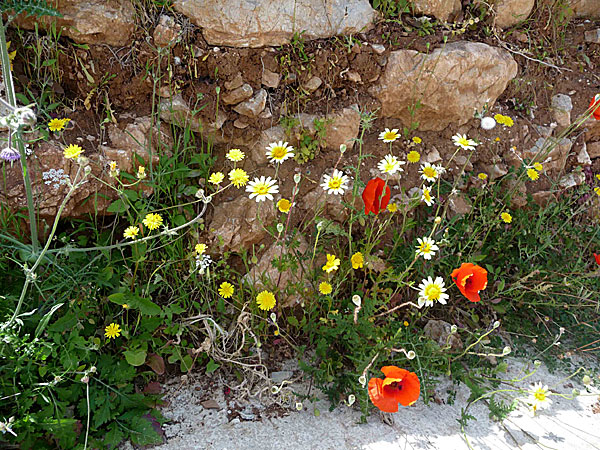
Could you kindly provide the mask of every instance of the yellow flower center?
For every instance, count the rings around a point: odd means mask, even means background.
[[[427,286],[424,292],[428,300],[438,300],[440,296],[441,292],[441,288],[434,284],[430,284],[432,285]]]
[[[430,200],[431,202],[431,196],[429,191],[427,190],[425,190],[423,194],[424,199],[429,202]]]
[[[546,393],[542,390],[536,390],[534,394],[535,399],[541,402],[544,402],[546,399]]]
[[[419,250],[423,253],[430,253],[431,251],[431,244],[429,243],[425,243],[425,242],[420,245]]]
[[[255,188],[255,192],[259,195],[266,195],[268,192],[268,186],[265,184],[260,184],[262,185],[257,185]]]
[[[437,176],[437,172],[435,168],[431,167],[425,167],[423,170],[423,174],[428,177],[431,178],[436,178]]]
[[[387,140],[392,140],[396,138],[396,133],[389,131],[391,132],[386,132],[384,135],[384,139]]]
[[[274,159],[282,159],[287,153],[286,148],[285,148],[281,146],[277,146],[272,149],[271,154]]]
[[[332,189],[339,189],[342,183],[342,180],[339,178],[331,178],[329,181],[329,188]]]

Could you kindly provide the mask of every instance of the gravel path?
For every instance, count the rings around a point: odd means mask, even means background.
[[[394,425],[384,424],[378,414],[371,414],[366,424],[359,424],[360,413],[353,408],[343,405],[330,412],[328,402],[323,400],[314,402],[304,401],[303,411],[290,411],[270,417],[273,396],[267,392],[261,401],[238,403],[226,400],[222,389],[207,389],[200,384],[183,386],[179,383],[167,387],[168,406],[162,412],[171,422],[165,426],[166,443],[155,448],[161,450],[213,449],[223,450],[307,450],[346,449],[379,450],[397,449],[442,450],[469,449],[457,420],[470,395],[469,389],[462,384],[457,390],[453,404],[431,402],[428,406],[420,400],[414,407],[402,408],[394,416]],[[600,398],[596,389],[586,389],[581,383],[581,375],[565,381],[566,373],[551,374],[543,365],[523,386],[539,381],[548,385],[553,392],[569,395],[575,387],[583,394],[571,400],[552,395],[552,405],[533,418],[525,408],[516,409],[502,424],[489,419],[489,410],[483,402],[476,403],[468,411],[478,420],[470,421],[465,433],[472,448],[485,450],[530,449],[584,450],[600,449]],[[508,359],[509,367],[506,378],[517,378],[528,367],[525,362],[515,359]],[[438,398],[447,399],[452,382],[442,379],[436,389]],[[297,382],[290,385],[294,392],[301,392],[307,388],[304,384]],[[318,417],[314,412],[315,406],[321,411]],[[217,402],[206,403],[207,398]],[[281,399],[283,389],[277,397]]]

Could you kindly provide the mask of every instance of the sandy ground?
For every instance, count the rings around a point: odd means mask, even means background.
[[[512,412],[503,423],[489,419],[489,410],[483,401],[475,403],[468,411],[478,420],[469,422],[465,438],[458,421],[470,395],[469,389],[462,384],[457,388],[454,402],[438,404],[432,401],[428,406],[420,400],[415,406],[401,409],[394,416],[394,425],[384,424],[376,411],[369,417],[366,424],[359,424],[360,412],[354,407],[343,405],[330,412],[327,400],[303,401],[303,411],[289,409],[281,414],[269,414],[275,401],[295,404],[295,393],[306,391],[307,385],[299,381],[285,385],[276,396],[266,389],[261,399],[241,402],[226,399],[222,389],[207,391],[201,383],[183,385],[177,381],[167,387],[167,405],[162,412],[171,422],[164,427],[166,443],[154,448],[161,450],[211,449],[228,450],[360,449],[365,450],[410,449],[428,450],[476,449],[488,450],[523,449],[575,449],[579,450],[600,449],[600,400],[598,389],[583,387],[581,373],[569,380],[564,380],[573,372],[551,373],[542,365],[537,372],[519,385],[525,388],[538,381],[547,384],[554,393],[570,395],[575,387],[582,394],[571,400],[553,394],[551,406],[533,417],[523,406]],[[505,379],[518,378],[533,365],[511,358]],[[435,392],[439,398],[446,399],[453,384],[448,380],[440,380]],[[321,412],[317,417],[314,412],[315,407]],[[215,400],[211,405],[206,403],[206,399]]]

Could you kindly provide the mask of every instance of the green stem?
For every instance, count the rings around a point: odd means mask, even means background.
[[[29,218],[33,254],[36,254],[38,250],[38,240],[37,223],[35,215],[35,205],[33,201],[31,182],[28,169],[24,146],[19,131],[16,134],[16,143],[20,154],[20,158],[25,188]],[[8,101],[13,108],[17,108],[14,86],[11,71],[11,63],[9,58],[3,19],[0,16],[0,59],[2,66],[3,78]]]

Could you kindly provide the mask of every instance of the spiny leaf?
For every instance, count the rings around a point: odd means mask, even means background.
[[[11,11],[16,15],[26,12],[26,16],[31,16],[33,15],[39,17],[45,16],[62,17],[62,15],[59,11],[52,7],[44,0],[0,0],[0,12],[6,12]]]

